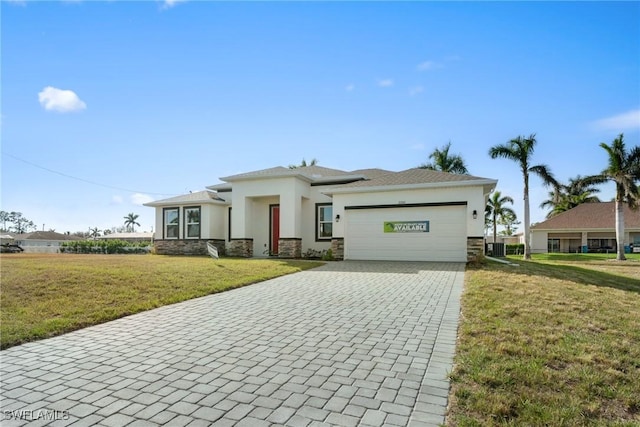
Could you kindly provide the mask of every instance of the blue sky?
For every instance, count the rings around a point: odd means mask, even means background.
[[[600,172],[606,165],[606,153],[597,145],[624,133],[628,147],[640,144],[640,2],[490,2],[164,2],[35,2],[5,1],[1,2],[2,210],[20,211],[42,228],[63,232],[120,226],[128,212],[137,213],[144,232],[153,227],[153,210],[140,203],[203,189],[224,176],[317,158],[321,166],[347,170],[374,167],[399,171],[423,164],[432,150],[452,141],[452,152],[462,154],[472,175],[498,179],[498,189],[516,200],[514,208],[522,219],[522,179],[516,163],[489,158],[488,148],[520,135],[537,134],[538,146],[532,161],[547,164],[559,180]],[[537,178],[531,180],[532,222],[543,220],[547,213],[537,207],[548,193]],[[613,186],[602,186],[602,199],[613,197]]]

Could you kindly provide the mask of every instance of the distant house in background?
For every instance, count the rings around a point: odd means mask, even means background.
[[[510,236],[500,235],[497,236],[497,243],[512,244],[524,244],[524,238],[523,233],[518,233]],[[493,243],[493,234],[492,233],[485,235],[485,239],[486,243]]]
[[[566,253],[589,252],[616,252],[615,213],[615,202],[604,202],[602,203],[585,203],[531,227],[531,248],[533,253],[562,252]],[[625,225],[624,245],[629,252],[634,248],[640,248],[640,210],[634,211],[625,205],[624,213]]]
[[[14,239],[14,243],[23,248],[25,253],[58,253],[61,244],[65,242],[72,241],[83,240],[81,237],[49,231],[36,231],[36,232],[20,234],[12,234]]]
[[[97,237],[97,239],[102,240],[120,240],[130,242],[138,242],[153,241],[154,232],[118,232],[116,233],[112,233]]]

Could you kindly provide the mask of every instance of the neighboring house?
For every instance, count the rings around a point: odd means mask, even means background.
[[[154,236],[154,232],[117,232],[115,233],[111,233],[97,237],[97,239],[102,240],[120,240],[130,242],[143,242],[152,241]]]
[[[489,193],[495,188],[498,181],[474,176],[452,174],[418,168],[397,172],[374,169],[358,170],[349,172],[316,166],[293,168],[278,167],[221,178],[222,184],[209,186],[206,190],[145,204],[156,209],[155,250],[161,254],[206,254],[206,241],[215,244],[219,252],[241,257],[270,256],[297,258],[307,253],[331,250],[334,259],[386,260],[468,261],[483,251],[484,211]]]
[[[23,248],[25,253],[55,253],[59,252],[60,245],[65,242],[72,241],[83,240],[81,237],[49,231],[36,231],[36,232],[21,234],[13,234],[15,244],[16,244]]]
[[[560,252],[615,252],[617,248],[615,226],[615,202],[604,202],[600,203],[583,203],[572,209],[559,214],[545,221],[532,225],[531,230],[531,249],[533,253]],[[631,251],[631,246],[640,248],[640,210],[634,211],[625,205],[624,213],[625,225],[624,245]]]
[[[524,238],[523,233],[519,233],[509,236],[501,235],[497,235],[497,240],[496,238],[497,243],[512,244],[524,244]],[[485,243],[493,243],[493,235],[494,234],[490,233],[485,236]]]

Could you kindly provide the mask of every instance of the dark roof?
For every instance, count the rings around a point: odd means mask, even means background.
[[[20,234],[12,235],[17,240],[42,240],[59,241],[82,240],[82,238],[77,236],[65,234],[49,231],[36,231],[36,232]]]
[[[532,226],[532,229],[541,230],[568,230],[591,229],[615,229],[615,202],[602,202],[598,203],[583,203],[572,209],[559,214],[549,219]],[[625,203],[624,208],[624,220],[626,229],[640,229],[640,210],[633,211]]]

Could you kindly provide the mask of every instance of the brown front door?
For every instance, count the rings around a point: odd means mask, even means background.
[[[278,246],[280,235],[279,229],[280,225],[280,220],[279,205],[270,205],[270,234],[271,238],[269,251],[270,255],[278,255]]]

